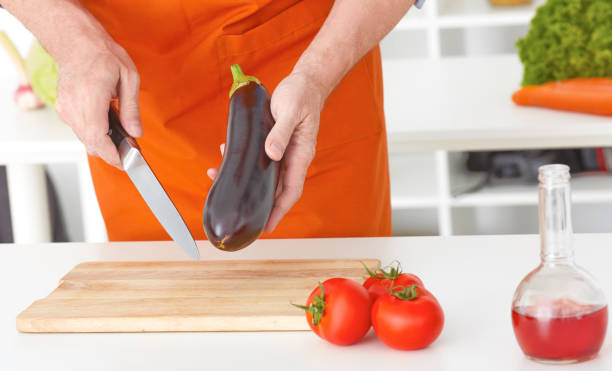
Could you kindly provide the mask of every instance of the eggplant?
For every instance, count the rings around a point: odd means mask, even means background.
[[[269,218],[273,205],[279,174],[279,163],[270,159],[265,152],[265,141],[274,124],[270,108],[270,95],[257,78],[244,75],[240,67],[235,63],[231,68],[234,81],[231,88],[225,150],[221,166],[207,197],[204,210],[203,221],[205,232],[210,242],[216,247],[225,251],[236,251],[248,246],[260,236]]]

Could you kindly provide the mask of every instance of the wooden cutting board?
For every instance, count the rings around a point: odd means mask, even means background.
[[[358,260],[276,260],[254,261],[187,261],[165,262],[91,262],[79,264],[61,279],[59,286],[48,296],[35,302],[17,317],[17,329],[22,332],[52,333],[61,332],[147,332],[170,331],[260,331],[309,330],[303,311],[290,304],[304,304],[308,296],[317,283],[333,277],[343,277],[353,279],[361,283],[367,276],[361,262],[373,269],[379,267],[379,261],[374,259]]]

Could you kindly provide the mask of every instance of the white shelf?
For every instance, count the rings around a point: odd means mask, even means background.
[[[415,153],[413,154],[390,154],[389,158],[391,189],[391,201],[393,209],[426,208],[436,208],[440,200],[437,194],[437,187],[434,158],[432,153]]]
[[[504,206],[521,205],[536,205],[538,202],[538,195],[537,184],[504,184],[506,185],[488,186],[476,192],[455,197],[451,201],[452,207]],[[573,176],[571,181],[572,193],[572,202],[576,204],[612,202],[612,175],[608,174],[586,174],[582,175]]]
[[[516,26],[529,24],[537,8],[545,2],[545,0],[536,0],[529,4],[512,6],[496,6],[492,5],[486,0],[438,0],[438,13],[428,16],[427,9],[431,4],[427,3],[422,11],[411,10],[400,22],[395,28],[399,30],[419,29],[431,27],[440,29],[457,28],[467,28],[491,26]]]
[[[60,120],[54,110],[48,107],[40,110],[25,112],[19,110],[13,102],[12,95],[17,85],[15,79],[0,79],[0,113],[0,129],[2,133],[0,137],[0,164],[31,163],[73,162],[78,158],[84,158],[85,154],[84,147],[69,127]]]
[[[524,25],[528,24],[533,16],[533,14],[529,12],[525,13],[519,12],[514,13],[500,14],[491,15],[487,14],[476,15],[456,16],[452,15],[439,17],[437,21],[438,27],[442,29],[457,28],[467,28],[491,26],[511,26]]]
[[[436,27],[440,29],[465,28],[483,27],[490,26],[519,26],[529,24],[533,16],[533,12],[506,12],[508,13],[486,14],[460,15],[454,15],[442,16],[435,18],[428,18],[424,16],[406,17],[396,25],[395,30],[403,30],[424,29],[430,27]]]
[[[536,9],[546,1],[544,0],[535,0],[529,4],[510,6],[497,6],[493,5],[487,0],[438,0],[438,11],[437,20],[442,28],[461,27],[470,27],[496,25],[502,26],[507,25],[521,25],[529,23]]]
[[[396,59],[383,61],[385,109],[391,152],[446,150],[458,151],[477,150],[497,150],[538,148],[570,148],[612,146],[612,118],[599,116],[517,106],[511,100],[512,93],[519,88],[522,75],[522,66],[516,55],[476,57],[449,57],[438,60],[424,59]]]
[[[491,17],[526,14],[528,13],[533,14],[538,7],[546,2],[546,0],[535,0],[528,4],[504,6],[492,5],[489,0],[437,0],[438,16],[440,17],[451,16],[461,16],[465,17],[474,16],[487,16]]]

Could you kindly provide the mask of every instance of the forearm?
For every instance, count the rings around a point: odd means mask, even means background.
[[[63,61],[70,58],[72,53],[82,52],[84,47],[88,49],[98,47],[92,44],[92,40],[98,40],[103,43],[110,38],[98,20],[77,0],[38,0],[34,1],[14,0],[1,0],[2,5],[28,28],[61,66]]]
[[[387,34],[391,31],[413,4],[415,0],[336,0],[324,24],[314,39],[302,55],[295,66],[293,72],[307,74],[313,77],[323,91],[323,96],[327,97],[350,69]]]

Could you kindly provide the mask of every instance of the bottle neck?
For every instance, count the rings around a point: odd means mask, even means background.
[[[539,187],[539,207],[541,246],[541,257],[543,263],[572,263],[574,254],[573,251],[573,236],[571,216],[571,201],[569,179],[562,181],[547,181],[542,178]]]

